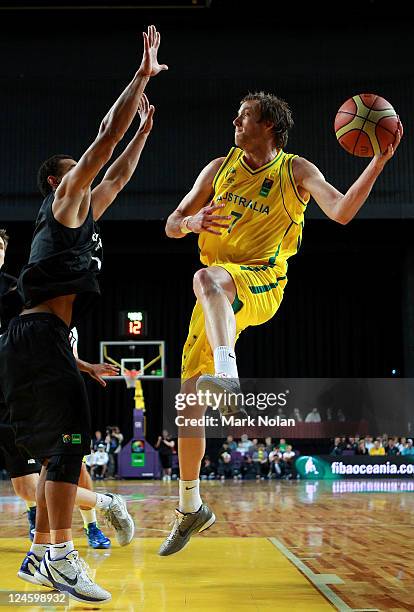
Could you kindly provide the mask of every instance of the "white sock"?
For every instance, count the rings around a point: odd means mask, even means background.
[[[82,516],[85,529],[91,523],[95,523],[97,522],[97,518],[95,508],[87,509],[87,510],[79,508],[79,510]]]
[[[104,494],[96,493],[97,498],[96,507],[97,508],[101,510],[107,509],[110,505],[112,502],[112,497],[109,495]]]
[[[62,542],[64,543],[54,544],[50,545],[50,554],[51,560],[59,559],[65,557],[66,555],[74,550],[74,546],[73,541]]]
[[[46,544],[32,543],[31,545],[30,552],[34,553],[38,558],[43,558],[46,552],[50,546],[50,544]]]
[[[235,352],[231,347],[227,346],[220,346],[215,348],[214,353],[214,358],[215,374],[218,375],[223,374],[230,378],[238,378],[238,372],[237,368]]]
[[[198,511],[202,503],[199,490],[200,481],[199,479],[186,481],[180,479],[179,484],[179,511],[183,513],[190,513]]]

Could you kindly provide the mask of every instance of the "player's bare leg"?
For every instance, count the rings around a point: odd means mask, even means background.
[[[244,411],[244,409],[233,400],[240,391],[236,358],[234,350],[236,335],[236,321],[232,306],[237,293],[234,282],[230,274],[224,268],[217,266],[199,270],[195,275],[193,285],[195,294],[203,309],[206,335],[214,357],[215,375],[207,374],[201,375],[197,382],[197,391],[214,394],[219,409],[222,415],[229,415]]]
[[[85,532],[89,546],[95,549],[108,549],[111,545],[111,541],[101,530],[98,525],[96,512],[97,494],[93,492],[93,483],[84,463],[82,463],[81,473],[79,478],[75,504],[79,500],[79,509],[82,516]],[[106,498],[108,509],[112,502],[112,497],[106,495],[102,496],[104,502]],[[82,503],[82,493],[79,497],[80,492],[86,492],[83,496],[87,498]],[[89,500],[86,491],[92,493]]]
[[[170,534],[162,544],[159,550],[160,556],[167,556],[175,553],[184,548],[193,533],[204,531],[215,522],[215,516],[208,506],[202,502],[199,490],[199,477],[201,462],[205,452],[205,427],[201,426],[179,427],[178,438],[178,448],[180,472],[179,491],[179,506],[176,510],[176,518]],[[182,414],[183,418],[200,419],[204,414],[207,407],[187,405]],[[183,382],[180,392],[184,394],[195,394],[198,375]]]
[[[225,269],[218,266],[214,266],[197,271],[194,276],[193,286],[194,292],[202,307],[205,321],[205,330],[212,351],[214,352],[217,347],[226,346],[234,350],[236,331],[236,325],[235,316],[233,312],[232,305],[236,296],[236,288],[233,280],[231,276]]]
[[[37,474],[32,474],[33,478],[26,482],[25,494],[31,496],[35,496],[37,509],[36,514],[36,525],[33,542],[18,572],[18,576],[22,579],[33,584],[39,584],[38,580],[33,577],[50,545],[50,530],[45,492],[46,466],[43,465],[40,476]],[[25,476],[15,480],[27,479],[27,476]],[[24,489],[21,486],[20,490]]]
[[[29,538],[33,541],[35,529],[36,511],[36,489],[39,477],[38,471],[33,473],[11,478],[11,482],[16,496],[20,497],[26,504],[28,521],[29,523]]]

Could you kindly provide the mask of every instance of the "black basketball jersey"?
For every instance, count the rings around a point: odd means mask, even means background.
[[[17,280],[16,278],[3,272],[0,269],[0,335],[5,332],[11,319],[19,313],[21,306],[18,294],[16,290]]]
[[[68,228],[57,221],[53,214],[52,207],[54,199],[54,192],[45,198],[39,211],[32,240],[29,261],[23,268],[18,280],[18,290],[26,308],[31,308],[47,300],[66,295],[76,294],[73,310],[71,326],[75,324],[95,302],[100,293],[99,286],[96,276],[99,268],[97,261],[101,255],[99,250],[102,246],[93,215],[91,206],[84,224],[77,228]]]

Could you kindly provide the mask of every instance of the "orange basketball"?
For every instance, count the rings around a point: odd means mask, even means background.
[[[358,94],[347,100],[339,109],[336,115],[334,126],[336,137],[341,146],[350,154],[362,157],[371,157],[385,152],[389,144],[394,143],[395,133],[398,127],[398,117],[392,105],[386,99],[374,94]]]

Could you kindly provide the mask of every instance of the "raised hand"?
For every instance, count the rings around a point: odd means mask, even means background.
[[[148,134],[151,130],[153,126],[153,117],[155,109],[153,105],[150,105],[147,96],[143,92],[140,102],[138,110],[140,117],[140,125],[138,130],[138,134]]]
[[[168,66],[164,64],[159,64],[157,56],[158,50],[160,43],[160,33],[156,30],[155,26],[151,25],[148,28],[148,33],[143,32],[144,44],[144,51],[142,61],[138,72],[141,76],[150,77],[156,76],[161,70],[168,70]]]
[[[397,129],[395,133],[394,143],[389,144],[385,152],[380,154],[376,156],[378,161],[381,165],[385,165],[385,163],[389,161],[393,156],[400,143],[403,133],[403,127],[401,122],[399,119]]]

